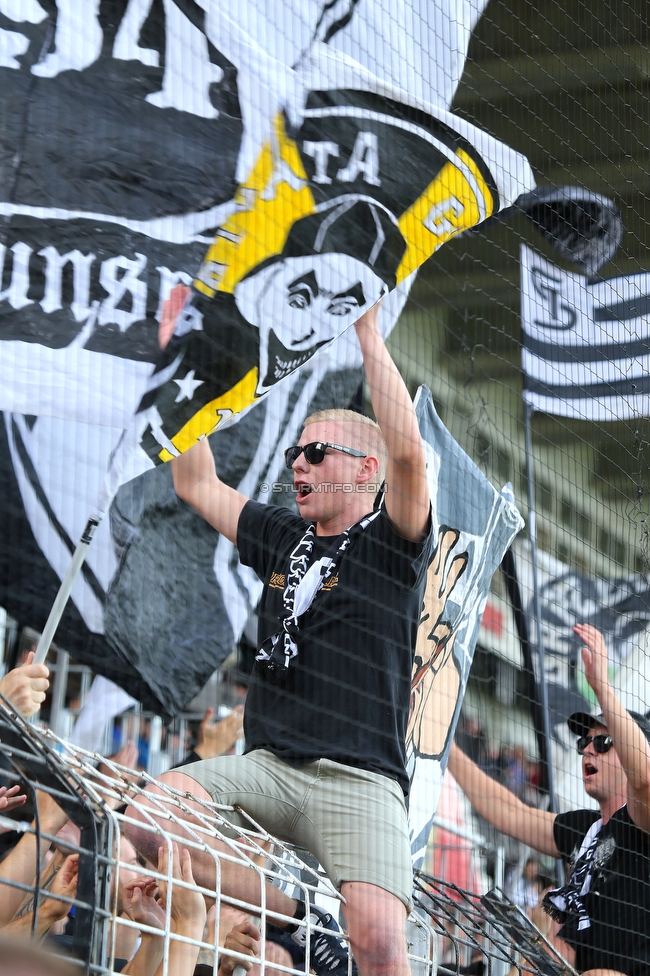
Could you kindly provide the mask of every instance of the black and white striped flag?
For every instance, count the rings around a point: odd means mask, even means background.
[[[572,418],[605,421],[650,415],[650,272],[591,283],[584,275],[561,270],[522,244],[521,253],[521,310],[523,333],[522,363],[525,377],[524,400],[536,410]]]

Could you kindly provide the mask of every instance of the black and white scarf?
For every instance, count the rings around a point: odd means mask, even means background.
[[[315,540],[315,525],[311,523],[289,557],[289,570],[283,595],[284,612],[279,621],[280,629],[264,641],[256,656],[259,671],[271,684],[282,685],[286,680],[290,664],[298,655],[297,637],[300,627],[300,617],[309,610],[317,594],[333,576],[351,542],[369,526],[379,514],[378,510],[364,517],[336,538],[323,557],[308,567]]]
[[[578,932],[591,927],[591,922],[583,900],[590,890],[594,871],[594,858],[602,825],[602,819],[598,819],[590,828],[584,838],[574,864],[570,879],[567,884],[547,892],[542,903],[546,912],[557,921],[570,926],[572,932]]]

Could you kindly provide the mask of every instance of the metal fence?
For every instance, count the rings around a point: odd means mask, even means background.
[[[264,899],[267,881],[291,895],[310,901],[337,915],[343,899],[307,856],[283,844],[248,817],[248,825],[234,834],[225,817],[227,809],[159,784],[154,779],[73,746],[51,732],[37,730],[17,716],[5,700],[6,709],[0,708],[0,756],[10,781],[20,780],[30,795],[35,811],[34,823],[0,818],[0,826],[17,829],[31,847],[34,870],[30,881],[8,879],[0,862],[0,906],[4,886],[25,893],[21,916],[28,919],[32,936],[39,937],[39,915],[49,900],[61,903],[60,916],[69,908],[74,910],[73,932],[63,947],[82,972],[107,976],[114,971],[117,944],[126,929],[157,940],[162,976],[180,976],[172,955],[174,944],[192,947],[188,957],[201,958],[215,974],[223,954],[225,908],[235,909],[257,918],[261,937],[259,963],[261,975],[273,971],[266,959],[266,925],[290,920],[272,911]],[[134,872],[125,839],[130,827],[137,826],[155,836],[155,844],[164,848],[164,868],[146,861],[136,872],[166,891],[163,920],[152,925],[120,912],[120,872]],[[54,841],[64,853],[78,856],[78,883],[73,897],[57,894],[43,879],[47,850]],[[188,936],[171,930],[174,899],[184,892],[199,893],[211,907],[202,935]],[[428,920],[413,912],[409,921],[410,960],[413,973],[423,976],[432,972],[436,942]],[[192,858],[209,857],[214,865],[214,884],[205,887],[174,876],[173,843],[192,852]],[[226,864],[242,865],[257,875],[260,904],[230,897],[221,885]],[[76,837],[57,838],[43,827],[43,797],[54,799],[78,830]],[[274,963],[273,972],[302,973],[310,970],[309,937],[302,969]],[[248,956],[230,951],[230,956],[245,962]]]

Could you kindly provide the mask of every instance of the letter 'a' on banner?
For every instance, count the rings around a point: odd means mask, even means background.
[[[141,445],[156,464],[188,449],[201,437],[232,422],[280,382],[337,339],[367,309],[408,279],[445,241],[489,217],[501,207],[505,182],[493,174],[476,143],[490,156],[495,150],[476,129],[474,143],[444,121],[369,90],[332,93],[307,92],[298,124],[282,112],[274,118],[270,140],[262,148],[250,173],[235,194],[233,212],[220,228],[194,280],[192,298],[180,315],[176,330],[139,409],[143,428]],[[529,180],[526,161],[510,152],[513,172]]]
[[[276,464],[275,437],[293,438],[310,407],[347,404],[359,382],[358,344],[350,324],[383,294],[382,333],[391,332],[417,269],[446,240],[506,208],[535,185],[527,159],[448,111],[463,69],[471,32],[482,12],[483,2],[418,4],[405,0],[403,21],[371,4],[324,5],[316,28],[313,3],[259,3],[243,0],[229,13],[222,4],[128,3],[108,28],[93,0],[75,0],[75,4],[4,4],[11,30],[0,30],[8,45],[0,50],[0,98],[6,123],[0,132],[0,155],[11,160],[21,145],[20,169],[0,187],[3,236],[0,246],[0,409],[5,411],[0,447],[8,488],[31,549],[1,577],[0,602],[12,615],[41,629],[91,512],[105,512],[118,487],[188,447],[207,431],[225,428],[272,394],[268,410],[253,411],[235,480],[256,496],[260,472]],[[69,650],[101,665],[159,713],[176,713],[219,664],[232,641],[230,611],[242,602],[225,600],[221,645],[196,593],[214,597],[214,546],[206,538],[204,572],[180,571],[190,593],[174,588],[179,621],[196,600],[191,627],[172,628],[160,614],[145,623],[141,600],[128,601],[161,550],[159,531],[149,535],[138,481],[99,525],[67,604],[58,636]],[[164,302],[178,283],[195,287],[161,363],[158,339]],[[207,650],[193,672],[180,665],[186,640]],[[165,539],[180,564],[187,525]],[[113,456],[110,486],[98,504],[104,473]],[[164,580],[172,564],[168,551],[156,566]],[[150,666],[153,629],[161,660]]]

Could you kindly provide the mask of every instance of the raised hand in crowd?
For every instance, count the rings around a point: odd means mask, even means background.
[[[37,712],[45,699],[49,684],[49,670],[45,664],[34,664],[33,660],[35,652],[31,651],[23,664],[9,672],[0,681],[0,691],[24,718],[29,718]]]
[[[164,932],[166,921],[165,911],[156,898],[158,886],[158,881],[150,877],[139,877],[127,883],[124,888],[123,899],[123,905],[124,913],[133,921]]]
[[[137,924],[158,930],[158,934],[150,931],[142,930],[140,947],[122,971],[125,976],[153,976],[160,964],[163,956],[164,946],[163,936],[166,923],[165,910],[156,899],[158,881],[149,877],[138,877],[128,882],[123,889],[122,904],[124,914]]]
[[[173,880],[185,882],[189,887],[168,884],[167,880],[159,882],[158,889],[161,906],[167,906],[168,898],[171,897],[170,913],[174,934],[179,935],[201,942],[207,915],[205,901],[202,894],[196,889],[192,870],[191,857],[188,849],[183,849],[180,853],[177,843],[172,843],[171,872]],[[171,939],[169,952],[168,971],[176,976],[192,976],[199,952],[199,946]],[[159,848],[158,871],[164,877],[168,876],[169,864],[169,854],[167,846]],[[162,976],[162,962],[157,971],[156,976]]]
[[[129,740],[108,760],[120,766],[133,770],[133,775],[122,772],[116,774],[106,762],[100,762],[97,767],[97,775],[113,780],[118,775],[127,782],[138,782],[140,775],[138,768],[138,758],[139,754],[137,744]],[[104,795],[104,800],[110,809],[117,809],[124,801],[117,796]]]
[[[217,722],[213,722],[214,714],[214,709],[208,707],[198,728],[197,741],[194,751],[199,758],[204,760],[225,754],[230,750],[243,735],[243,705],[237,705],[229,715]]]
[[[50,889],[50,897],[45,900],[39,910],[39,916],[43,915],[42,922],[39,918],[44,936],[56,922],[66,918],[72,906],[59,898],[74,899],[77,895],[79,854],[70,854],[65,859],[60,869],[54,876]]]
[[[137,771],[139,754],[138,747],[135,742],[128,739],[115,754],[110,757],[111,761],[118,765]],[[109,766],[100,762],[97,769],[110,776],[113,774]]]
[[[5,814],[21,806],[26,802],[27,798],[26,794],[19,794],[20,786],[16,785],[12,787],[0,787],[0,814]],[[0,828],[0,833],[11,828]]]
[[[69,913],[71,906],[68,900],[76,898],[78,875],[78,854],[71,854],[59,861],[55,857],[46,868],[39,884],[39,891],[50,892],[42,900],[40,895],[35,927],[33,929],[35,900],[35,896],[30,897],[21,908],[15,917],[3,930],[9,935],[29,935],[33,930],[37,938],[44,938],[55,924],[65,918]]]
[[[625,774],[626,780],[620,805],[626,800],[629,814],[634,824],[646,832],[650,832],[650,746],[644,733],[630,713],[626,710],[609,681],[607,648],[604,636],[590,624],[576,624],[574,631],[582,643],[581,651],[587,680],[595,695],[602,710],[602,724],[613,740],[614,748]],[[613,810],[617,809],[617,802],[612,801]]]
[[[0,926],[7,924],[19,909],[24,898],[24,890],[11,885],[10,882],[33,886],[37,871],[37,849],[35,833],[26,833],[0,864]],[[40,849],[40,858],[43,859],[51,842],[50,838],[56,835],[64,826],[68,820],[67,816],[56,803],[49,794],[39,790],[37,794],[38,816],[41,834]]]

